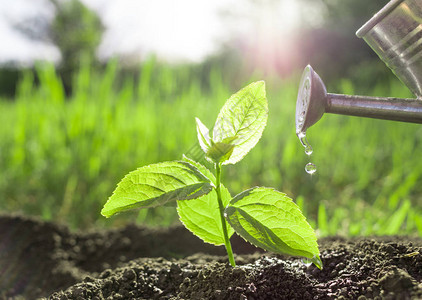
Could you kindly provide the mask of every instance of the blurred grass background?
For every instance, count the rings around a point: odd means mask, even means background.
[[[319,235],[388,235],[397,234],[422,235],[422,161],[422,126],[415,124],[332,115],[326,115],[306,133],[314,151],[310,159],[317,167],[316,174],[309,176],[304,169],[309,160],[295,133],[294,116],[300,73],[309,62],[323,79],[329,92],[338,93],[398,97],[413,97],[364,42],[356,38],[354,32],[389,1],[385,0],[297,0],[238,1],[235,9],[229,5],[220,15],[225,32],[233,31],[232,36],[218,41],[220,49],[196,63],[171,63],[163,57],[148,56],[144,49],[112,59],[99,59],[98,51],[106,29],[107,9],[114,11],[116,2],[97,1],[97,11],[92,10],[93,0],[40,0],[28,9],[26,2],[15,0],[0,8],[7,17],[1,19],[3,25],[7,21],[15,37],[26,36],[28,41],[47,42],[55,46],[59,57],[48,62],[24,63],[0,57],[0,213],[19,212],[70,225],[74,229],[120,226],[134,221],[153,226],[166,226],[178,222],[175,206],[124,213],[107,220],[100,215],[101,208],[123,176],[138,167],[160,161],[181,159],[183,153],[197,159],[199,149],[196,136],[195,117],[199,117],[208,127],[212,127],[221,107],[230,95],[252,81],[265,79],[269,104],[269,121],[260,142],[240,163],[223,169],[223,182],[234,195],[255,185],[273,187],[291,196],[302,209]],[[180,16],[172,5],[170,16],[177,17],[188,25],[183,37],[199,24],[195,9]],[[131,5],[138,3],[138,16],[151,10],[151,2],[127,1],[121,7],[136,12]],[[171,47],[177,46],[160,39],[160,32],[152,26],[136,29]],[[126,43],[129,35],[121,28],[114,44]],[[299,27],[287,29],[289,18],[298,18],[303,16]],[[159,25],[167,24],[169,34],[180,24],[166,23],[158,17]],[[17,43],[5,42],[4,50],[20,53],[19,49],[6,48]],[[230,27],[234,23],[251,31],[239,31]]]
[[[74,79],[72,96],[66,96],[61,80],[52,64],[43,64],[23,74],[13,99],[3,97],[0,101],[0,167],[0,212],[21,212],[68,224],[73,228],[85,228],[95,226],[115,226],[136,220],[141,223],[163,226],[178,222],[174,206],[123,214],[110,219],[100,217],[100,210],[120,179],[128,172],[138,167],[159,161],[180,159],[182,154],[197,155],[195,117],[200,117],[207,126],[212,127],[219,110],[229,96],[251,81],[263,78],[257,73],[236,88],[224,83],[222,70],[217,67],[208,69],[209,85],[205,87],[192,69],[161,64],[152,58],[142,64],[139,77],[120,78],[118,61],[110,61],[102,72],[92,70],[88,64],[82,66]],[[311,177],[303,169],[309,159],[295,134],[294,117],[299,76],[293,75],[290,79],[266,76],[269,107],[269,120],[261,141],[239,164],[223,169],[223,181],[233,195],[249,187],[258,185],[272,187],[284,192],[296,201],[321,235],[422,234],[422,210],[420,198],[422,187],[419,183],[422,175],[422,129],[420,125],[332,115],[326,115],[315,125],[308,130],[308,139],[315,151],[310,160],[317,165],[317,173]],[[411,97],[409,91],[396,79],[387,84],[374,86],[369,94],[381,96]],[[335,92],[355,94],[354,85],[349,80],[340,80]]]

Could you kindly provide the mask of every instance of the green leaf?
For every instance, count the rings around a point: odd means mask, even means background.
[[[225,210],[225,216],[229,223],[235,230],[238,234],[251,243],[262,248],[275,253],[306,257],[310,259],[317,267],[322,268],[316,236],[314,231],[308,223],[295,203],[288,197],[284,194],[273,189],[260,187],[247,190],[235,196]]]
[[[211,140],[211,146],[206,153],[206,157],[210,159],[212,161],[210,162],[218,163],[223,162],[229,159],[233,151],[235,145],[230,143],[236,138],[228,138],[223,141],[224,142],[219,142],[215,143]]]
[[[165,204],[170,201],[186,199],[194,199],[209,193],[212,189],[212,184],[209,179],[205,176],[194,166],[187,162],[179,161],[163,162],[142,167],[126,175],[121,181],[102,209],[101,214],[107,218],[118,212],[134,208],[142,208],[153,207]]]
[[[211,141],[209,135],[209,129],[201,122],[199,118],[195,118],[196,121],[197,135],[199,142],[200,145],[203,151],[206,153],[211,146]]]
[[[187,201],[183,200],[177,201],[178,207],[177,209],[180,219],[186,228],[204,241],[216,245],[220,245],[224,244],[224,238],[216,192],[214,188],[210,193],[199,198]],[[211,180],[215,186],[215,178],[211,172],[204,166],[185,157],[183,159],[198,168],[199,171]],[[228,204],[231,198],[229,191],[222,185],[220,185],[222,200],[224,207]],[[229,239],[235,231],[230,227],[226,221],[228,232]]]
[[[233,151],[230,156],[223,164],[233,164],[241,160],[258,142],[266,125],[268,116],[268,106],[265,89],[265,81],[259,81],[250,84],[230,97],[220,111],[213,129],[213,142],[217,144],[228,139],[236,139],[229,144],[234,145]]]

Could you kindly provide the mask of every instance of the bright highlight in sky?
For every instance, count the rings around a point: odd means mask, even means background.
[[[143,56],[147,53],[153,52],[162,58],[198,61],[218,49],[222,41],[241,36],[241,38],[256,35],[266,35],[288,31],[299,25],[300,13],[300,8],[296,0],[262,1],[258,4],[252,1],[244,0],[215,0],[211,1],[197,0],[130,0],[110,1],[104,6],[104,0],[83,0],[90,6],[101,14],[108,29],[105,35],[104,41],[100,48],[100,55],[106,57],[118,53],[129,53]]]
[[[222,43],[231,39],[239,39],[250,38],[254,40],[264,38],[268,41],[293,28],[299,26],[300,14],[301,10],[296,0],[281,0],[277,1],[269,0],[256,1],[246,0],[215,0],[211,1],[199,0],[81,0],[99,14],[106,28],[98,53],[101,58],[107,58],[116,55],[125,55],[137,59],[143,59],[153,52],[159,57],[167,60],[186,61],[200,61],[208,55],[218,50]],[[4,43],[0,50],[0,63],[8,60],[27,61],[49,57],[57,60],[59,56],[58,50],[52,45],[45,42],[28,40],[24,35],[13,28],[11,24],[24,20],[32,16],[39,16],[48,20],[52,18],[54,13],[48,0],[0,0],[0,35]]]

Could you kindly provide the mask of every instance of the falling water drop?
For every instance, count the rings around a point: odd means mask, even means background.
[[[307,163],[309,164],[306,164],[305,169],[306,172],[311,175],[315,173],[317,169],[315,165],[316,164],[311,163]]]
[[[304,146],[305,150],[305,154],[309,156],[313,153],[313,149],[312,148],[308,142],[306,138],[306,133],[304,132],[298,132],[297,135],[302,145]],[[305,171],[309,174],[311,175],[315,173],[316,172],[316,168],[315,164],[311,163],[308,163],[305,167]]]
[[[307,147],[305,147],[305,154],[309,156],[313,153],[313,150],[311,146],[310,145]]]
[[[312,265],[312,261],[308,258],[302,258],[302,264],[306,266],[306,267],[310,267]]]
[[[309,143],[308,142],[306,138],[306,133],[302,132],[300,132],[297,134],[299,139],[301,143],[305,148],[305,154],[309,155],[308,156],[312,154],[313,150]]]

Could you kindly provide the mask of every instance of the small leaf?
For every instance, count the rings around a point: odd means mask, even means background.
[[[199,118],[195,118],[196,121],[197,135],[199,142],[200,145],[202,149],[206,154],[208,150],[211,146],[211,143],[209,133],[209,129],[201,122]]]
[[[273,189],[259,187],[247,190],[235,196],[225,210],[225,216],[229,223],[235,230],[238,234],[251,243],[264,249],[277,253],[298,256],[302,256],[310,259],[317,267],[322,268],[315,232],[308,223],[295,203],[284,194]]]
[[[216,245],[220,245],[224,244],[224,238],[216,192],[214,188],[211,192],[197,199],[187,201],[183,200],[177,201],[178,207],[177,209],[180,219],[186,228],[204,241]],[[211,172],[204,166],[185,157],[183,159],[198,168],[199,171],[211,180],[215,186],[215,178]],[[220,185],[222,200],[224,207],[228,204],[231,198],[229,191],[222,185]],[[228,224],[225,220],[228,233],[229,239],[235,231]]]
[[[267,121],[268,115],[268,105],[266,97],[265,86],[264,81],[259,81],[250,84],[230,97],[220,111],[213,129],[213,140],[216,144],[230,138],[235,138],[233,151],[230,156],[223,164],[233,164],[241,160],[257,143],[261,137]]]
[[[142,208],[153,207],[165,204],[170,201],[186,199],[194,199],[209,193],[212,189],[212,184],[209,179],[202,174],[196,167],[187,162],[180,161],[164,162],[142,167],[126,175],[120,182],[115,190],[102,209],[101,214],[107,218],[118,212],[134,208]]]
[[[210,147],[206,153],[206,157],[210,159],[212,163],[213,162],[216,163],[220,163],[225,161],[229,159],[233,151],[235,145],[229,143],[223,142],[219,142],[215,143],[211,141],[212,146]]]

